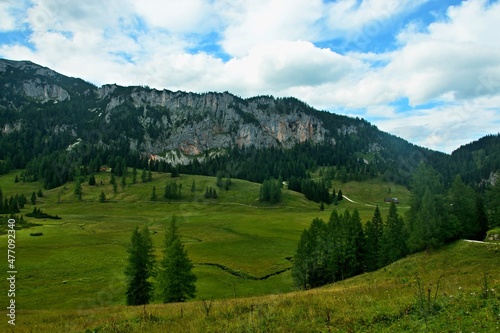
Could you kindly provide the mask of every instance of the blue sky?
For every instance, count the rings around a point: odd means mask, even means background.
[[[318,109],[365,118],[382,129],[420,145],[446,152],[486,135],[500,133],[500,1],[474,0],[463,1],[451,0],[222,0],[36,0],[30,1],[0,0],[0,57],[17,60],[30,60],[69,76],[80,77],[95,84],[148,85],[154,88],[200,92],[213,91],[228,91],[245,98],[258,95],[294,96]]]

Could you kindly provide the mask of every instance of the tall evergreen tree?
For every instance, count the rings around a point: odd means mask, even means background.
[[[162,259],[160,264],[159,275],[159,284],[161,296],[164,303],[173,302],[182,302],[195,296],[196,290],[195,282],[197,278],[192,271],[193,265],[191,261],[188,257],[187,252],[184,248],[179,235],[175,216],[174,216],[166,232],[165,245]]]
[[[488,220],[485,209],[484,204],[482,197],[478,195],[476,203],[476,219],[477,231],[473,239],[480,241],[484,240],[486,236],[488,229],[489,225]]]
[[[100,195],[99,199],[100,197],[100,202],[103,203],[106,201],[106,196],[104,192],[105,191],[101,191]]]
[[[447,231],[444,227],[445,216],[444,207],[442,200],[443,188],[439,174],[433,168],[421,163],[417,168],[412,178],[411,185],[412,192],[410,202],[411,207],[407,213],[408,229],[409,233],[408,238],[408,249],[413,252],[439,247],[446,238]]]
[[[383,229],[383,221],[378,204],[375,209],[374,214],[371,221],[368,221],[365,225],[366,249],[367,252],[366,255],[365,267],[368,272],[377,270],[380,267],[381,245]]]
[[[326,233],[326,225],[321,219],[315,218],[308,229],[304,230],[301,236],[294,258],[294,264],[292,270],[292,274],[295,286],[305,289],[317,287],[325,284],[331,281],[331,278],[328,274],[327,268],[326,243],[327,236]]]
[[[127,305],[137,305],[148,304],[151,299],[153,287],[149,279],[153,274],[155,260],[154,259],[152,239],[148,228],[146,227],[140,230],[137,226],[133,231],[131,238],[131,242],[127,250],[129,256],[128,259],[128,264],[125,271],[127,278],[127,282],[126,299]]]
[[[135,184],[137,183],[137,170],[134,166],[132,173],[132,183]]]
[[[153,185],[151,197],[151,201],[155,201],[157,200],[156,187],[154,186]]]
[[[449,203],[446,207],[449,209],[447,226],[448,234],[447,240],[455,240],[461,238],[471,239],[476,233],[475,202],[474,203],[475,195],[473,190],[464,184],[460,175],[457,175],[454,180],[451,187],[448,192],[448,199]]]
[[[404,257],[407,253],[407,237],[403,219],[398,215],[396,202],[391,202],[385,225],[384,225],[381,243],[381,254],[379,263],[379,267],[383,267]]]
[[[488,218],[491,228],[500,227],[500,177],[498,177],[495,184],[489,188],[486,192],[487,204]]]

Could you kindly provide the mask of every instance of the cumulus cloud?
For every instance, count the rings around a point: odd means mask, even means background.
[[[353,32],[358,33],[363,32],[369,35],[377,32],[386,22],[394,19],[403,13],[408,12],[420,6],[429,0],[416,0],[412,1],[396,0],[367,0],[363,1],[351,0],[339,0],[330,2],[325,5],[327,14],[326,19],[328,25],[333,31]]]
[[[218,15],[217,8],[214,3],[202,0],[171,0],[167,1],[161,0],[142,0],[140,1],[133,1],[132,3],[138,14],[150,25],[154,27],[158,27],[176,33],[202,33],[207,30],[211,30],[216,26],[218,21],[217,16]]]
[[[433,149],[449,153],[461,146],[488,134],[498,133],[500,126],[500,116],[498,113],[498,106],[500,102],[500,96],[493,97],[481,97],[474,99],[462,104],[448,104],[442,105],[432,108],[424,108],[410,113],[406,113],[404,117],[395,117],[382,120],[378,122],[379,128],[390,133],[397,133],[400,137],[412,138],[412,142]]]
[[[257,0],[255,1],[236,1],[230,5],[226,6],[223,16],[226,26],[222,34],[223,38],[221,45],[228,54],[238,57],[245,56],[256,45],[277,40],[286,40],[290,41],[303,40],[316,40],[318,37],[318,20],[323,16],[323,4],[321,0]]]

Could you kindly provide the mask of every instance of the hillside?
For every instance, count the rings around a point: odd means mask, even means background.
[[[333,183],[336,188],[358,200],[358,204],[345,201],[320,211],[318,204],[307,200],[301,193],[284,190],[282,203],[273,206],[258,200],[260,184],[234,179],[228,192],[218,188],[214,177],[183,175],[172,179],[169,174],[154,173],[151,182],[133,184],[130,172],[125,189],[119,186],[116,195],[110,182],[111,172],[96,174],[96,187],[83,183],[81,201],[74,193],[75,184],[72,182],[55,189],[43,191],[43,197],[37,199],[36,207],[46,213],[59,216],[61,220],[24,218],[40,225],[17,231],[18,265],[25,268],[18,273],[23,286],[18,295],[20,306],[25,309],[74,308],[78,307],[91,308],[97,305],[116,305],[124,303],[126,250],[133,227],[146,225],[155,233],[153,239],[159,256],[166,226],[173,216],[177,216],[183,240],[195,265],[199,297],[217,299],[287,292],[293,290],[290,268],[300,234],[316,216],[327,219],[333,209],[358,209],[363,221],[370,219],[374,209],[373,204],[380,204],[384,216],[388,209],[383,200],[389,188],[402,202],[400,210],[405,211],[410,191],[401,186],[379,180],[365,182]],[[12,180],[21,172],[0,176],[0,186],[5,197],[16,194],[23,194],[27,197],[41,188],[41,183],[16,183]],[[173,181],[182,186],[183,199],[168,202],[163,196],[165,185]],[[95,292],[109,286],[113,289],[112,296],[103,303],[95,304]],[[218,200],[203,198],[206,187],[218,189]],[[28,202],[20,214],[30,213],[35,206]],[[150,201],[153,186],[157,189],[158,201]],[[106,194],[107,202],[101,203],[98,198],[102,190]],[[60,300],[61,287],[66,288],[64,299]],[[0,250],[5,250],[7,242],[1,241]],[[194,180],[196,192],[190,192]],[[44,235],[36,237],[30,235],[37,233]],[[0,239],[6,239],[6,235],[0,235]]]
[[[0,126],[2,133],[0,140],[0,174],[13,169],[27,168],[30,179],[44,179],[46,188],[56,187],[74,178],[70,171],[79,164],[99,169],[99,163],[114,166],[117,158],[125,159],[128,166],[142,168],[149,157],[172,165],[179,164],[190,165],[185,171],[214,175],[218,171],[228,172],[235,177],[258,180],[241,171],[252,167],[248,160],[255,161],[255,154],[275,155],[276,151],[287,152],[286,163],[276,164],[276,160],[267,158],[259,168],[267,169],[268,176],[290,175],[303,176],[307,168],[317,165],[345,166],[351,173],[383,174],[390,179],[404,184],[413,170],[422,160],[440,167],[446,164],[446,155],[413,145],[401,139],[381,131],[366,121],[317,110],[294,98],[275,98],[269,95],[243,99],[226,92],[197,94],[184,92],[160,91],[146,87],[123,87],[112,84],[96,87],[80,79],[70,78],[30,62],[0,60]],[[40,173],[36,165],[45,165],[43,158],[48,158],[54,165]],[[201,169],[192,164],[203,164]],[[226,155],[228,159],[216,160]]]
[[[206,300],[184,304],[150,305],[145,308],[116,306],[89,310],[21,311],[15,332],[31,332],[34,326],[41,332],[163,332],[167,329],[171,332],[242,332],[406,332],[426,331],[435,332],[463,331],[472,332],[495,332],[500,326],[499,312],[500,298],[498,291],[500,287],[498,259],[499,246],[494,244],[479,244],[460,241],[432,253],[420,253],[401,260],[379,271],[352,278],[333,285],[311,291],[250,298],[214,301]]]

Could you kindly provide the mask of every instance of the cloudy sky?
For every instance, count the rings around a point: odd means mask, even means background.
[[[242,97],[259,95],[294,96],[318,109],[364,118],[385,130],[420,145],[446,152],[486,135],[500,133],[500,1],[475,0],[135,0],[0,0],[0,58],[30,60],[69,76],[80,77],[95,84],[148,85],[154,88],[200,92],[213,91],[228,91]]]

